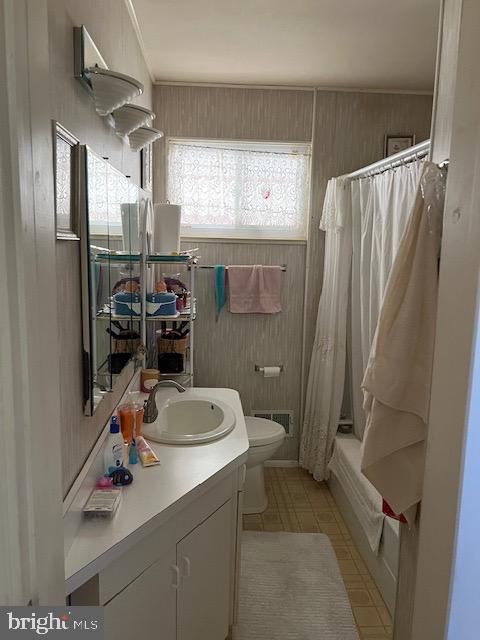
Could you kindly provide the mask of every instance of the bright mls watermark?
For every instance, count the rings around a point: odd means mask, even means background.
[[[77,636],[88,636],[89,640],[103,640],[104,636],[103,613],[103,607],[0,607],[0,640],[7,638],[16,638],[20,640],[24,638],[36,638],[48,636],[55,636],[55,638],[70,638],[73,633]]]

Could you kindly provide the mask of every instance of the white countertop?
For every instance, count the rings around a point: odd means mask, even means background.
[[[237,392],[230,389],[191,388],[182,396],[186,399],[188,394],[192,396],[209,396],[223,401],[234,409],[236,420],[235,428],[223,438],[206,444],[177,446],[148,442],[161,461],[160,465],[144,468],[139,463],[131,467],[134,477],[132,485],[122,488],[122,501],[118,511],[111,521],[99,520],[81,520],[65,559],[66,593],[70,593],[96,574],[113,560],[176,513],[205,490],[205,483],[209,485],[229,473],[245,461],[249,445],[241,403]],[[157,391],[157,404],[159,408],[169,397],[176,397],[177,391],[171,387]],[[85,490],[82,499],[74,502],[69,509],[81,510],[84,502]],[[102,449],[96,458],[103,456]]]

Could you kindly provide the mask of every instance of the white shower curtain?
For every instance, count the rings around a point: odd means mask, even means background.
[[[365,426],[361,385],[378,319],[382,300],[389,274],[414,201],[424,162],[417,161],[369,178],[351,181],[341,178],[332,179],[328,182],[320,228],[326,231],[323,285],[318,311],[316,331],[309,372],[303,428],[300,449],[300,465],[311,472],[316,480],[325,480],[340,416],[343,396],[345,375],[348,296],[351,295],[351,359],[352,409],[355,434],[361,441]]]
[[[425,161],[417,161],[385,172],[376,176],[352,181],[351,186],[352,208],[352,296],[352,385],[354,428],[355,435],[362,440],[365,426],[365,415],[363,409],[363,395],[361,391],[361,384],[369,356],[387,280],[413,205],[423,166]]]
[[[326,233],[323,284],[318,313],[316,331],[311,360],[307,390],[304,421],[300,449],[300,465],[311,472],[316,480],[322,480],[326,477],[327,469],[338,424],[342,401],[345,374],[347,314],[352,250],[351,225],[351,202],[349,182],[341,178],[335,178],[328,182],[320,226]]]

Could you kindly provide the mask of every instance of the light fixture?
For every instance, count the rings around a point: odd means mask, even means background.
[[[94,100],[97,113],[106,118],[110,125],[115,127],[117,133],[122,136],[128,136],[131,149],[137,151],[163,136],[163,132],[150,128],[155,116],[152,111],[134,104],[130,104],[133,99],[143,93],[144,89],[142,83],[130,76],[115,71],[109,70],[106,62],[86,28],[83,24],[81,27],[74,27],[74,75]]]
[[[164,136],[163,132],[153,128],[143,126],[130,133],[129,138],[130,148],[134,151],[138,151],[145,147],[149,144],[160,138]]]
[[[102,116],[107,116],[117,109],[121,107],[134,98],[142,94],[144,89],[143,85],[134,78],[121,73],[95,66],[85,70],[84,74],[91,84],[93,96],[97,113]]]
[[[114,111],[112,115],[114,119],[116,132],[121,136],[125,136],[131,133],[140,127],[151,124],[155,118],[155,114],[151,111],[143,107],[131,104],[125,104],[125,105]]]

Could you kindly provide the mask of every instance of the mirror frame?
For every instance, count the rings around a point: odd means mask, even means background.
[[[54,190],[55,221],[56,240],[69,240],[80,241],[79,232],[78,214],[79,210],[78,201],[79,167],[79,140],[70,132],[57,121],[52,120],[53,150]],[[70,152],[66,166],[60,167],[65,173],[69,174],[70,179],[69,190],[69,218],[67,226],[59,224],[59,206],[58,177],[60,157],[58,149],[60,143],[68,145]]]

